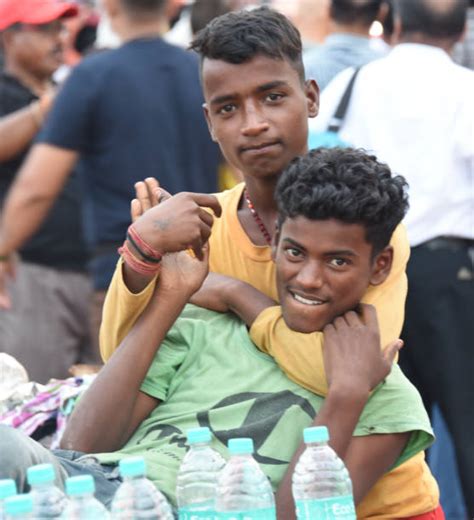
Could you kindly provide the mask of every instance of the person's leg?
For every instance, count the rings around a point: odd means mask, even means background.
[[[63,487],[68,474],[66,470],[61,464],[59,459],[50,451],[20,431],[4,425],[0,425],[0,479],[11,478],[15,480],[19,492],[25,492],[29,489],[26,480],[26,473],[28,468],[33,465],[45,463],[50,463],[54,466],[57,477],[57,485]]]
[[[464,496],[470,518],[474,515],[474,441],[474,421],[470,420],[474,393],[474,380],[472,376],[472,339],[474,335],[474,321],[471,316],[474,305],[474,281],[472,277],[472,263],[466,247],[433,248],[426,245],[413,248],[407,271],[409,283],[405,325],[402,336],[406,344],[400,355],[400,365],[418,388],[425,402],[438,402],[453,439]]]
[[[13,356],[25,366],[31,380],[45,383],[51,378],[64,378],[69,376],[68,369],[71,365],[80,361],[81,351],[89,340],[89,318],[88,311],[91,293],[90,283],[86,275],[69,272],[64,272],[33,264],[21,262],[18,267],[17,276],[9,287],[12,297],[12,309],[4,312],[0,313],[0,336],[2,340],[2,350]]]

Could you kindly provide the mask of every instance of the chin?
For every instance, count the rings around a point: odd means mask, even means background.
[[[316,320],[309,317],[302,316],[301,314],[291,313],[283,311],[283,317],[286,324],[290,329],[296,332],[303,333],[307,334],[317,332],[321,332],[324,328],[328,322],[327,320]]]

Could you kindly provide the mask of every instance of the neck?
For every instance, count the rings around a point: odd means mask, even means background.
[[[135,20],[123,17],[121,19],[116,21],[114,29],[119,36],[122,42],[132,41],[133,40],[143,38],[154,38],[162,36],[169,28],[168,20],[164,17],[153,17],[149,20]]]
[[[458,40],[453,38],[447,39],[438,39],[430,38],[424,35],[420,34],[411,34],[408,36],[401,36],[398,43],[412,43],[432,46],[437,47],[443,50],[449,54],[452,52],[454,46],[457,41]]]
[[[277,210],[277,208],[274,196],[276,185],[278,178],[266,179],[256,179],[252,177],[245,177],[245,182],[248,195],[261,216],[264,215],[269,215],[274,216]]]
[[[22,68],[15,62],[6,57],[5,67],[5,71],[12,76],[18,79],[22,84],[30,89],[33,93],[39,97],[45,93],[51,86],[51,77],[39,77],[28,71]]]
[[[340,33],[349,34],[357,36],[360,36],[368,38],[369,36],[369,31],[370,27],[362,24],[354,24],[348,25],[339,23],[333,20],[331,24],[331,29],[330,33]]]

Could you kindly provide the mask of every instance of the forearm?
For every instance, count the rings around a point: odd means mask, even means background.
[[[39,130],[47,111],[46,104],[36,101],[23,108],[5,116],[0,119],[0,161],[7,161],[13,158],[25,150],[31,142]]]
[[[63,186],[77,158],[77,152],[57,148],[49,145],[42,144],[34,146],[25,161],[7,197],[3,211],[0,232],[0,254],[8,254],[20,248],[31,235],[40,227],[53,203]]]
[[[104,302],[100,332],[100,350],[103,361],[105,362],[109,359],[132,328],[146,308],[152,297],[156,282],[156,278],[140,293],[135,294],[128,288],[124,280],[124,263],[121,259],[117,265]]]
[[[267,308],[276,305],[276,302],[249,284],[238,280],[230,281],[224,292],[226,301],[230,311],[237,315],[250,327],[262,311]]]
[[[169,329],[179,315],[187,300],[183,295],[166,295],[166,297],[154,298],[144,313],[111,358],[101,370],[93,384],[80,401],[70,420],[62,441],[62,447],[90,453],[117,450],[124,444],[135,428],[135,409],[141,386],[156,354]]]
[[[353,433],[363,409],[369,396],[369,392],[361,391],[354,389],[349,390],[334,386],[329,392],[322,407],[313,422],[312,426],[327,426],[330,433],[330,444],[340,458],[344,460],[351,442]],[[281,482],[276,494],[276,502],[278,517],[287,520],[295,520],[295,506],[292,494],[292,476],[297,462],[306,445],[302,442],[295,453]]]

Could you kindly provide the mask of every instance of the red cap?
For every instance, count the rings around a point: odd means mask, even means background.
[[[69,17],[77,15],[78,9],[76,5],[72,3],[68,3],[58,0],[0,0],[0,31],[5,29],[17,23],[22,23],[36,25],[45,24],[64,17]]]

